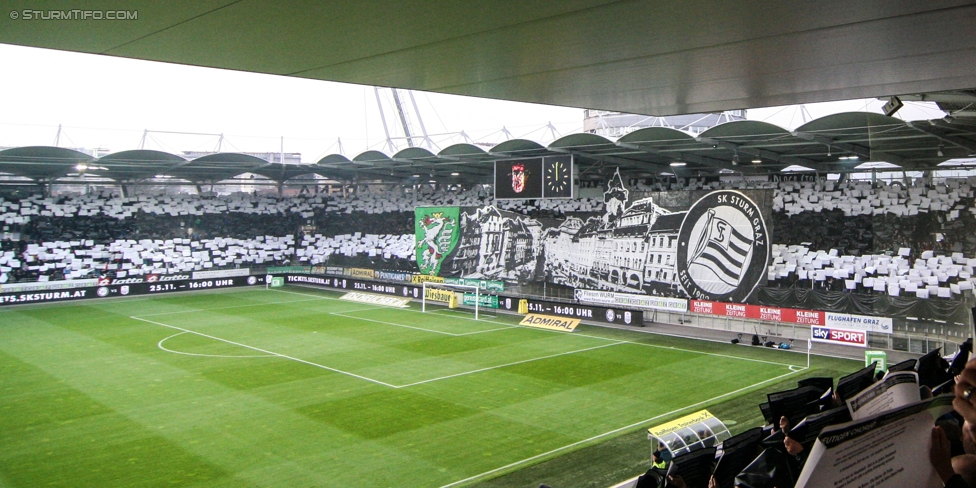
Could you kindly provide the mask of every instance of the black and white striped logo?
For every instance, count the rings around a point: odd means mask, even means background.
[[[734,191],[715,191],[698,200],[688,211],[682,223],[678,237],[677,264],[678,281],[686,293],[693,299],[734,302],[744,302],[765,276],[769,250],[768,232],[758,206],[744,194]]]

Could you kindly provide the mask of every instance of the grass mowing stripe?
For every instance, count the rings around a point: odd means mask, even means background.
[[[447,309],[441,310],[433,310],[432,313],[449,314],[458,314],[471,315],[471,311],[467,310]],[[498,317],[495,315],[487,314],[479,311],[479,317],[485,317],[493,319]]]
[[[433,333],[451,336],[457,336],[458,334],[430,329],[402,324],[399,324],[391,322],[377,320],[351,316],[338,312],[330,312],[330,315],[339,316],[355,320],[359,320],[367,322],[379,323],[381,324],[417,330]]]
[[[356,311],[350,311],[348,312],[330,312],[330,315],[334,315],[352,319],[383,324],[393,326],[407,328],[456,337],[458,337],[502,330],[508,330],[513,327],[509,327],[462,333],[453,333],[441,331],[391,322],[346,315],[346,313],[351,313]],[[362,310],[355,310],[358,311],[372,311],[377,309],[364,309]]]
[[[791,366],[791,364],[744,357],[699,351],[668,346],[662,346],[634,341],[622,341],[638,345],[649,347],[673,350],[705,355],[743,360],[768,364],[784,366]],[[545,329],[529,327],[520,325],[488,320],[476,320],[479,322],[485,322],[498,323],[504,325],[508,328],[520,328],[544,331],[554,333],[565,333],[558,331],[553,331]],[[594,338],[604,340],[617,340],[589,334],[579,333],[573,333],[577,336]],[[308,296],[317,296],[282,290],[274,290],[284,293],[290,293]],[[400,309],[405,312],[424,313],[420,311],[411,309]],[[475,319],[468,317],[455,317],[459,319],[476,321]],[[333,300],[337,299],[323,296],[322,299]],[[314,287],[307,286],[309,289]]]
[[[708,408],[747,427],[761,422],[752,397],[812,373],[774,361],[788,359],[771,352],[639,334],[638,330],[584,326],[572,335],[513,325],[519,318],[508,314],[472,323],[473,316],[442,309],[421,316],[418,302],[401,309],[337,300],[341,292],[293,289],[298,296],[255,290],[159,297],[154,300],[20,307],[0,316],[0,347],[62,380],[35,387],[35,378],[0,361],[0,411],[15,402],[24,414],[4,421],[19,432],[32,426],[31,405],[43,402],[56,412],[72,410],[81,399],[62,393],[68,384],[138,423],[116,434],[100,416],[47,425],[19,444],[0,447],[0,479],[17,486],[64,484],[80,479],[95,487],[117,484],[116,471],[87,470],[99,464],[127,466],[136,458],[126,443],[157,431],[177,447],[222,470],[197,479],[195,486],[232,486],[235,482],[258,486],[439,486],[444,485],[539,486],[550,466],[585,465],[578,454],[615,448],[625,438],[630,452],[646,452],[646,433],[633,422],[659,423],[703,407],[692,404],[710,397]],[[631,471],[578,466],[556,486],[575,486],[586,480],[607,486],[647,468],[627,457]],[[190,483],[179,466],[200,464],[181,457],[163,468],[148,462],[132,484]],[[214,356],[265,354],[293,361],[195,358],[162,353],[163,349]],[[445,334],[372,324],[359,317],[436,329]],[[106,446],[97,462],[79,463],[94,443]],[[383,380],[390,388],[346,374],[328,374],[338,369]],[[57,460],[45,452],[42,437],[59,446]],[[658,421],[641,419],[684,409],[693,409]],[[622,344],[651,345],[655,349],[616,347]],[[141,315],[177,311],[171,318]],[[681,385],[670,372],[680,368]]]
[[[177,311],[143,314],[139,317],[147,317],[165,315],[179,314],[186,313],[207,312],[219,310],[234,309],[247,307],[264,306],[271,306],[285,304],[307,302],[316,301],[316,299],[308,299],[304,300],[285,301],[277,302],[273,302],[220,307],[201,309],[194,309]]]
[[[525,363],[546,359],[598,349],[624,344],[624,342],[619,342],[608,344],[582,349],[560,353],[534,358],[483,368],[474,370],[416,382],[399,386],[400,388],[418,385],[471,374],[482,372]]]
[[[240,343],[183,328],[132,316],[129,317],[133,319],[193,334],[250,349],[286,359],[342,374],[354,377],[380,385],[392,388],[397,388],[396,386],[377,380],[349,372],[344,371],[301,359],[252,346]]]
[[[628,343],[624,341],[618,341],[613,343],[522,360],[424,380],[402,385],[394,385],[360,375],[282,354],[237,342],[159,322],[151,321],[136,317],[129,317],[134,319],[174,329],[181,330],[181,332],[163,339],[157,344],[159,348],[167,352],[192,356],[220,358],[278,357],[299,362],[331,371],[351,376],[393,388],[404,388],[492,370],[515,365],[604,348]],[[163,342],[169,339],[187,333],[193,334],[219,341],[265,353],[259,356],[236,356],[216,355],[189,353],[171,350],[162,346]],[[356,320],[372,320],[353,317],[346,317]],[[345,316],[337,313],[331,313],[334,315]]]
[[[805,370],[794,371],[730,392],[650,418],[601,434],[554,449],[528,458],[445,485],[439,488],[448,488],[484,478],[554,454],[601,439],[608,436],[637,427],[691,409],[708,404],[717,400],[746,391],[806,370]]]

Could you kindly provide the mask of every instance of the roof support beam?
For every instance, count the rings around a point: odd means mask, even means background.
[[[738,152],[778,162],[789,165],[798,165],[805,166],[816,165],[816,162],[805,158],[785,155],[767,150],[734,143],[706,137],[699,137],[695,139],[703,143],[715,145]]]
[[[637,160],[611,155],[592,154],[587,152],[562,148],[551,148],[552,151],[567,154],[572,154],[596,160],[600,160],[613,163],[626,165],[638,169],[649,165],[663,170],[666,166],[661,164],[647,161]]]
[[[853,144],[835,141],[830,137],[799,131],[794,131],[790,133],[795,137],[824,144],[828,146],[852,153],[862,158],[867,161],[874,160],[881,160],[901,166],[907,162],[900,156],[879,151],[872,151],[869,147]]]
[[[659,157],[694,163],[700,165],[750,174],[755,174],[760,172],[755,168],[750,168],[747,166],[741,166],[733,165],[729,162],[705,156],[680,152],[665,152],[657,149],[640,147],[640,144],[626,143],[618,143],[618,145],[634,149],[639,149],[645,152],[658,155]]]
[[[972,154],[976,153],[976,142],[968,141],[951,135],[944,129],[931,123],[920,122],[916,121],[914,122],[910,121],[905,123],[910,127],[918,131],[932,136],[944,142],[967,150]]]

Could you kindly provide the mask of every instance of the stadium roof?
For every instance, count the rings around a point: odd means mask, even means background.
[[[614,141],[589,133],[568,134],[546,146],[522,138],[506,141],[486,151],[472,144],[454,144],[435,154],[423,148],[408,148],[391,155],[378,151],[366,151],[352,158],[333,153],[312,164],[283,164],[240,153],[215,153],[188,160],[183,157],[159,151],[139,150],[123,151],[96,158],[77,151],[55,147],[25,147],[0,150],[0,173],[24,176],[43,183],[80,171],[126,183],[137,182],[160,174],[199,183],[214,183],[246,173],[255,173],[281,183],[300,176],[314,174],[344,182],[382,181],[400,183],[434,180],[441,182],[491,183],[493,161],[566,154],[576,157],[581,179],[600,179],[614,168],[638,178],[670,173],[682,176],[721,174],[725,173],[760,174],[778,173],[788,167],[800,166],[822,172],[853,172],[864,162],[888,162],[904,170],[935,170],[948,160],[976,156],[976,124],[942,119],[920,122],[908,122],[878,114],[851,111],[815,119],[791,131],[760,121],[731,121],[694,135],[671,128],[654,127],[637,130]]]
[[[55,0],[15,2],[0,17],[0,43],[4,43],[253,72],[653,115],[718,112],[723,110],[971,89],[976,85],[976,5],[972,0],[933,0],[917,2],[825,0],[776,0],[696,3],[635,0],[502,1],[462,2],[439,0],[403,0],[398,2],[231,0],[196,2],[125,2],[125,11],[62,10],[65,3]],[[130,20],[91,20],[91,16],[109,14]]]

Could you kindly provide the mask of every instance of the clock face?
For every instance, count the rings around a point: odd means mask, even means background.
[[[544,198],[572,198],[572,163],[570,158],[547,158],[545,162],[544,178],[545,192]]]

